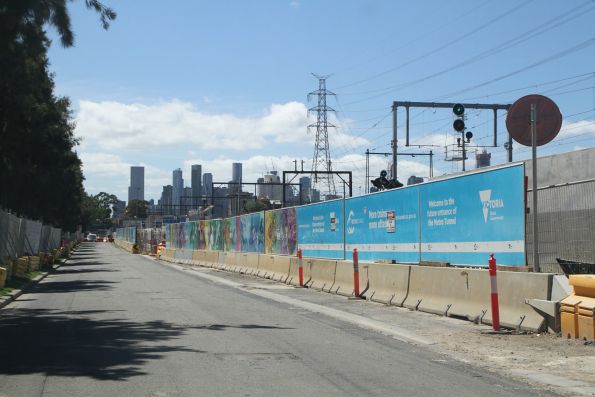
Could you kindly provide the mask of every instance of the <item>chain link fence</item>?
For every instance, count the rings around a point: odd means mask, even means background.
[[[595,263],[595,179],[587,180],[546,187],[538,188],[538,252],[541,272],[561,273],[562,270],[555,259],[560,258],[572,261]],[[531,208],[527,217],[526,230],[526,248],[528,265],[533,267],[533,233],[532,226],[534,212]],[[531,199],[532,189],[528,190],[528,206],[531,206]]]

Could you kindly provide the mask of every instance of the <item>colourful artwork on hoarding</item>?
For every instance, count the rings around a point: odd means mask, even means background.
[[[418,189],[415,185],[411,187],[381,192],[365,196],[360,196],[346,200],[346,255],[350,259],[354,248],[358,250],[360,260],[394,260],[398,262],[419,262]]]
[[[303,206],[243,215],[239,217],[169,225],[165,228],[169,247],[190,250],[194,249],[254,252],[282,255],[296,255],[298,243],[305,256],[312,256],[350,260],[353,249],[357,249],[361,261],[389,260],[412,263],[423,261],[437,261],[460,265],[486,266],[490,253],[495,253],[499,264],[514,266],[525,266],[524,164],[520,163],[497,168],[477,171],[413,186],[342,200],[331,201]],[[136,241],[136,228],[118,229],[118,236]]]
[[[200,221],[199,222],[199,238],[198,249],[203,250],[209,250],[208,243],[208,237],[210,233],[208,220],[202,220]]]
[[[298,248],[301,248],[303,256],[339,259],[344,259],[344,215],[343,200],[334,200],[320,203],[297,207],[298,233]]]
[[[238,246],[237,229],[237,225],[238,217],[233,217],[231,218],[227,218],[223,220],[223,237],[224,251],[234,252],[239,251]]]
[[[206,233],[205,238],[205,250],[220,251],[224,250],[223,237],[223,227],[224,220],[220,219],[215,219],[214,220],[210,220],[202,221],[206,223],[204,229]]]
[[[174,248],[191,250],[198,249],[199,235],[199,228],[197,222],[188,222],[186,223],[170,224],[166,226],[166,242],[168,247]]]
[[[265,212],[265,254],[295,255],[297,252],[297,222],[296,209],[293,207]]]
[[[264,212],[258,212],[239,216],[240,226],[240,250],[243,252],[255,252],[264,253]]]

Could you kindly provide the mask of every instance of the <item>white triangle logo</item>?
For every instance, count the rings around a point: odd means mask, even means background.
[[[479,192],[481,203],[482,201],[483,208],[484,222],[487,223],[488,215],[489,213],[488,204],[490,200],[491,196],[491,189],[489,190],[484,190]]]

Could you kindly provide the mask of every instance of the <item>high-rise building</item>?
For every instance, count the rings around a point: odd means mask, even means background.
[[[259,197],[268,199],[272,201],[278,201],[282,200],[283,189],[281,185],[277,185],[282,182],[277,171],[272,171],[268,174],[264,175],[264,178],[262,178],[262,184],[258,185],[257,192],[257,196]]]
[[[242,181],[242,163],[232,163],[232,182],[238,183]]]
[[[228,204],[230,191],[227,187],[216,187],[213,191],[214,197],[211,198],[213,207],[212,214],[214,218],[223,218],[229,216],[229,208]]]
[[[203,176],[203,191],[206,201],[207,204],[213,204],[213,177],[212,173],[204,173]]]
[[[163,186],[162,195],[161,193],[161,198],[159,201],[159,205],[161,210],[163,214],[173,214],[172,208],[173,190],[173,186],[171,185],[165,185],[167,186]]]
[[[181,196],[183,195],[184,183],[182,176],[182,170],[179,168],[173,171],[173,180],[172,205],[176,214],[180,214],[179,210],[181,203]]]
[[[192,191],[192,187],[185,187],[183,190],[183,196],[181,200],[181,205],[182,205],[181,209],[181,213],[182,215],[187,214],[190,209],[192,209],[192,205],[193,201],[192,196],[193,196]]]
[[[312,201],[311,196],[312,192],[311,191],[311,181],[310,177],[305,176],[300,178],[299,179],[300,189],[301,195],[300,199],[301,203],[309,203]]]
[[[144,167],[140,166],[130,166],[130,185],[128,189],[128,203],[133,200],[144,200]]]
[[[192,199],[191,203],[193,208],[197,208],[198,206],[202,205],[202,200],[200,200],[200,196],[202,196],[202,169],[201,165],[196,164],[191,166],[191,181]]]

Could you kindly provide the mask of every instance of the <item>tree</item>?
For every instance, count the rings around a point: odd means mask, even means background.
[[[27,31],[31,26],[42,27],[47,24],[56,29],[60,37],[61,42],[64,47],[70,47],[74,45],[74,33],[72,32],[70,18],[67,5],[68,0],[9,0],[0,5],[0,36],[4,44],[16,41],[24,38],[31,40],[31,35]],[[104,5],[98,0],[85,0],[86,6],[99,14],[102,25],[104,29],[108,29],[111,21],[115,20],[117,14],[110,8]],[[37,38],[40,42],[45,40],[39,36]]]
[[[147,212],[148,202],[144,200],[131,200],[128,204],[127,209],[126,207],[125,215],[130,218],[143,219],[147,217]]]
[[[258,199],[258,200],[246,202],[244,208],[246,213],[260,212],[261,211],[267,210],[272,208],[270,201],[265,199]]]
[[[82,221],[82,207],[86,197],[82,183],[84,179],[81,168],[82,163],[74,149],[79,142],[75,139],[69,98],[55,96],[53,77],[48,70],[47,52],[50,42],[44,30],[46,24],[56,27],[63,45],[67,47],[73,45],[73,35],[67,10],[67,0],[10,0],[0,3],[0,204],[22,215],[73,231]],[[85,0],[87,6],[99,13],[104,29],[115,17],[115,13],[96,0]]]
[[[117,196],[103,192],[96,195],[85,195],[82,206],[82,222],[83,230],[96,229],[109,229],[112,225],[111,215],[112,211],[111,206],[117,202]]]

